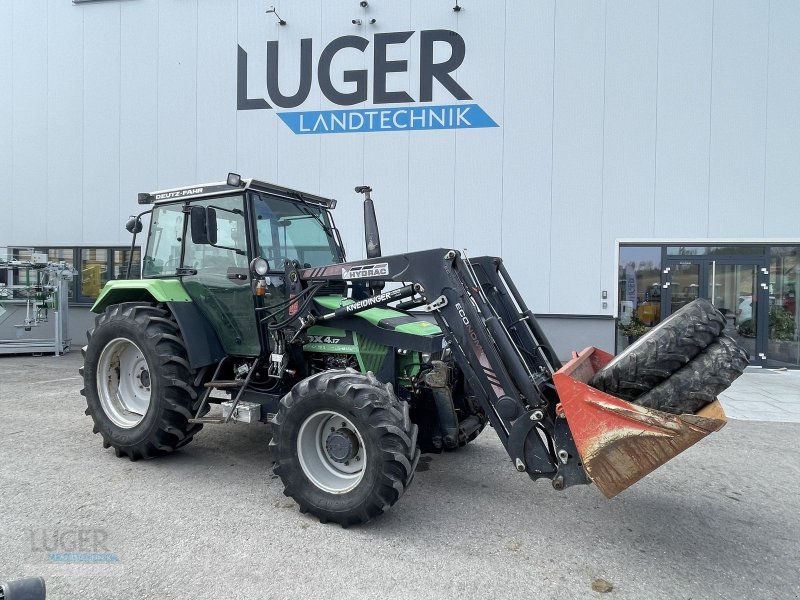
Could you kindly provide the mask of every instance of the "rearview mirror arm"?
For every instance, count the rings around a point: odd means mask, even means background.
[[[132,240],[129,253],[128,262],[125,279],[127,280],[131,278],[130,277],[132,267],[132,263],[137,235],[136,229],[133,230],[132,236]],[[140,213],[135,217],[137,222],[146,214],[151,214],[153,209],[149,209]]]

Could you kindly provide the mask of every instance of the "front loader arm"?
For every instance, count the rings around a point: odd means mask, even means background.
[[[579,460],[565,421],[554,412],[558,399],[552,384],[553,365],[557,364],[551,347],[544,337],[527,308],[513,306],[511,298],[518,295],[515,287],[510,294],[500,280],[502,261],[485,257],[475,260],[475,266],[451,248],[430,250],[299,270],[300,279],[306,281],[343,281],[378,280],[409,283],[423,298],[442,330],[455,359],[517,469],[528,473],[533,478],[550,477],[556,487],[588,482]]]

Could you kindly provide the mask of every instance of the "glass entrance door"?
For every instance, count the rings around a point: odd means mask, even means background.
[[[710,272],[707,297],[726,317],[727,322],[724,333],[739,343],[749,354],[752,362],[760,364],[764,356],[759,356],[759,352],[763,352],[763,340],[758,339],[761,328],[760,317],[760,298],[759,273],[760,263],[727,263],[727,261],[710,261],[709,266]]]
[[[706,279],[705,261],[694,259],[667,260],[667,265],[664,271],[664,277],[662,297],[662,320],[694,300],[701,297]]]
[[[749,353],[752,364],[761,365],[765,359],[767,340],[766,311],[762,308],[768,305],[767,286],[767,269],[762,259],[717,259],[710,257],[669,259],[663,271],[662,284],[662,320],[693,300],[701,297],[710,301],[727,317],[724,333],[738,342]]]
[[[800,279],[800,247],[785,246],[772,248],[767,278],[769,312],[767,322],[767,366],[797,368],[800,364],[800,306],[797,301],[797,292]]]

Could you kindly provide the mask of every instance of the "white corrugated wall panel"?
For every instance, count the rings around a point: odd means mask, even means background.
[[[13,7],[13,28],[12,32],[13,54],[12,76],[14,83],[11,109],[13,113],[12,152],[13,176],[11,189],[15,202],[8,245],[19,244],[31,245],[44,243],[46,236],[46,226],[42,219],[47,213],[46,194],[36,186],[40,181],[48,166],[47,145],[47,2],[43,0],[29,1],[15,0]]]
[[[604,85],[605,23],[605,2],[586,2],[575,0],[569,2],[559,2],[556,7],[555,52],[553,179],[553,203],[551,232],[551,254],[553,267],[550,276],[550,310],[561,313],[597,313],[597,294],[600,289],[601,273],[600,253],[601,242]]]
[[[84,124],[83,149],[83,243],[89,245],[117,244],[119,237],[119,221],[120,207],[119,200],[120,162],[119,144],[120,124],[121,56],[120,3],[103,3],[90,6],[92,10],[84,10],[84,50],[83,71],[84,85],[83,120]],[[88,8],[81,6],[75,10]]]
[[[770,18],[766,152],[764,220],[764,236],[797,238],[800,230],[800,4],[794,0],[772,0]]]
[[[644,237],[652,235],[654,227],[654,191],[656,136],[657,61],[658,45],[658,1],[624,0],[609,3],[606,18],[605,100],[602,192],[603,196],[602,233],[600,249],[601,287],[611,298],[617,283],[617,274],[606,266],[614,263],[614,241],[619,238]],[[587,309],[602,311],[602,296],[596,292]],[[612,307],[611,302],[607,302],[607,309]]]
[[[57,239],[62,245],[78,245],[82,243],[82,212],[75,207],[80,206],[83,196],[83,38],[83,14],[69,3],[52,3],[48,4],[47,67],[47,102],[46,121],[47,137],[39,142],[47,148],[46,190],[47,204],[45,223],[46,229],[44,241]]]
[[[278,85],[281,95],[291,97],[298,93],[301,80],[301,40],[310,38],[312,42],[312,62],[311,87],[307,97],[300,106],[284,108],[273,105],[275,112],[302,110],[319,110],[321,101],[319,88],[316,82],[316,67],[322,41],[322,11],[321,2],[302,6],[284,3],[279,10],[279,15],[287,21],[287,25],[276,27],[276,35],[268,39],[277,39],[279,46],[279,74]],[[314,193],[319,191],[320,148],[322,135],[296,135],[283,122],[277,122],[277,181],[286,186]],[[269,22],[267,27],[272,29],[273,23]],[[271,20],[273,15],[267,15]]]
[[[495,128],[455,130],[455,191],[454,244],[457,249],[466,248],[470,256],[499,255],[501,251],[502,216],[504,211],[503,176],[504,147],[503,140],[506,124],[504,120],[505,75],[512,75],[505,62],[506,24],[504,3],[485,1],[458,13],[458,32],[466,40],[469,68],[458,69],[455,79],[499,126]],[[491,24],[487,28],[487,18]]]
[[[4,184],[0,193],[0,248],[4,248],[10,242],[13,225],[13,214],[16,202],[12,184],[13,180],[13,156],[14,152],[13,139],[13,94],[14,84],[12,59],[13,53],[13,3],[3,1],[0,5],[0,107],[4,107],[0,112],[0,180]]]
[[[395,254],[404,252],[408,249],[409,216],[409,161],[410,133],[402,131],[366,134],[364,138],[364,170],[363,183],[375,187],[374,199],[380,231],[383,254]],[[418,67],[411,59],[412,48],[419,46],[419,32],[415,32],[406,43],[387,45],[387,60],[394,61],[406,60],[408,68],[406,72],[388,73],[386,89],[390,91],[405,91],[416,100],[418,96]],[[411,31],[411,0],[395,0],[391,5],[371,3],[364,15],[366,19],[374,18],[378,21],[369,30],[375,33]],[[357,203],[360,198],[350,190],[348,197],[342,199],[349,203]],[[369,69],[373,71],[374,54],[370,52]]]
[[[764,180],[766,129],[767,56],[768,40],[769,3],[753,0],[730,0],[716,3],[714,14],[711,112],[709,215],[708,237],[750,237],[763,235],[764,221]]]
[[[365,135],[390,135],[386,134],[368,134],[340,133],[336,134],[324,134],[320,136],[319,190],[322,195],[338,199],[339,203],[334,216],[341,233],[350,261],[365,257],[362,212],[361,205],[352,188],[364,182]],[[335,2],[322,2],[322,33],[320,41],[325,45],[335,38],[344,35],[364,35],[364,29],[353,25],[350,21],[361,13],[357,3]],[[344,93],[354,92],[356,84],[343,82],[341,73],[345,70],[355,70],[367,68],[371,61],[371,48],[369,57],[355,49],[344,49],[335,56],[331,68],[333,85]],[[320,96],[320,110],[343,108]],[[380,185],[376,182],[371,182],[376,188],[376,201],[380,194]],[[364,103],[345,108],[352,109],[364,108]],[[309,172],[309,180],[313,186],[314,174]],[[277,127],[287,128],[282,122]]]
[[[798,158],[800,151],[800,42],[796,32],[800,9],[793,1],[659,2],[551,0],[539,2],[471,0],[459,14],[450,5],[426,0],[372,0],[366,10],[351,2],[300,0],[275,4],[287,24],[282,28],[257,0],[104,2],[81,4],[12,1],[0,4],[0,84],[0,121],[0,174],[8,195],[1,197],[0,244],[98,245],[128,242],[121,222],[136,209],[135,192],[218,179],[230,170],[338,198],[337,218],[352,259],[364,256],[361,203],[352,188],[364,182],[373,186],[385,253],[441,246],[467,247],[471,254],[500,253],[535,311],[602,315],[600,292],[616,284],[615,238],[794,237],[800,217]],[[390,47],[389,59],[408,60],[408,71],[389,75],[389,89],[405,89],[418,101],[420,30],[451,29],[465,38],[467,59],[454,76],[501,128],[296,136],[276,117],[280,109],[236,111],[236,43],[248,51],[248,97],[266,98],[266,41],[281,40],[281,89],[287,94],[298,84],[300,38],[313,37],[313,77],[310,98],[294,110],[339,109],[319,93],[317,59],[326,44],[344,34],[362,35],[370,42],[367,51],[343,50],[331,68],[338,88],[352,90],[342,71],[368,68],[372,95],[374,33],[413,30],[408,42]],[[433,104],[454,104],[452,96],[435,82]],[[437,62],[450,56],[445,43],[437,45]],[[30,181],[47,181],[32,195]]]
[[[277,181],[277,120],[271,110],[239,110],[236,116],[236,163],[233,168],[243,176],[259,178],[268,181]],[[237,2],[238,43],[248,54],[247,85],[247,98],[266,98],[266,39],[277,39],[278,24],[271,15],[264,14],[265,8],[263,4],[251,0]],[[235,72],[237,63],[232,59],[227,68]]]
[[[154,0],[140,2],[125,2],[121,4],[121,21],[122,27],[121,48],[120,129],[119,152],[121,168],[120,172],[119,191],[120,196],[119,225],[115,224],[121,244],[129,243],[130,236],[122,225],[129,215],[136,214],[148,207],[137,205],[137,193],[150,192],[158,189],[158,166],[160,150],[158,142],[158,71],[159,35],[158,2]]]
[[[159,3],[158,44],[159,49],[158,60],[158,187],[167,188],[185,185],[189,182],[197,182],[197,42],[197,2],[161,2]]]
[[[454,243],[456,141],[455,130],[416,131],[409,137],[408,179],[409,196],[408,245],[409,250],[421,250],[438,247],[452,247]],[[417,32],[430,29],[446,29],[457,30],[458,15],[449,9],[445,12],[440,5],[426,0],[411,0],[411,29]],[[453,104],[453,98],[438,82],[434,82],[432,92],[432,105]],[[450,50],[437,43],[434,47],[434,62],[444,62],[450,55]],[[419,65],[419,38],[415,37],[417,43],[411,46],[412,64]],[[412,81],[412,97],[419,99],[419,81]],[[468,49],[467,60],[472,60]]]
[[[218,181],[224,179],[228,172],[235,170],[237,125],[236,94],[237,27],[236,0],[216,0],[212,2],[198,2],[197,45],[197,182]],[[246,177],[258,175],[241,173]]]
[[[507,267],[532,311],[545,312],[549,310],[550,241],[552,156],[553,70],[555,1],[531,3],[526,0],[510,0],[507,4],[505,24],[505,64],[503,148],[501,254]]]
[[[658,45],[658,89],[655,205],[655,222],[654,235],[661,238],[669,236],[691,238],[705,237],[708,230],[708,206],[712,31],[713,0],[678,0],[660,3]]]

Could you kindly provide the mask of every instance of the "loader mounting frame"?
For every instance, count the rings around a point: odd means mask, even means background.
[[[406,289],[409,300],[420,294],[442,330],[448,347],[518,471],[527,472],[532,479],[549,478],[556,489],[590,482],[583,468],[566,420],[555,411],[558,398],[553,382],[553,374],[561,366],[549,342],[508,275],[501,259],[497,257],[467,258],[455,249],[436,249],[298,270],[299,280],[305,283],[329,281],[376,281],[413,283]]]

